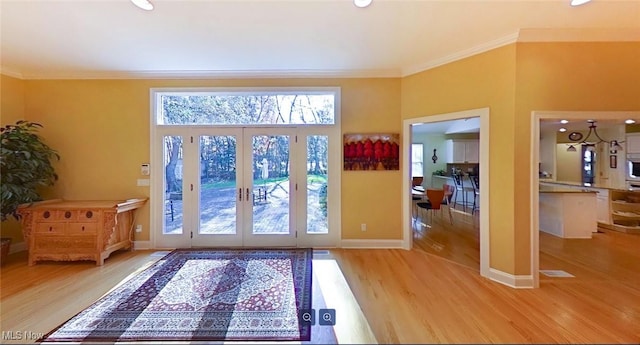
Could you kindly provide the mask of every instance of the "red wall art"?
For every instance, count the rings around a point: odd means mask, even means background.
[[[399,134],[344,134],[343,141],[343,150],[344,170],[399,170]]]

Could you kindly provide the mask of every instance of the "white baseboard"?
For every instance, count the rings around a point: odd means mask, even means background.
[[[494,268],[490,268],[488,278],[499,283],[506,285],[513,288],[534,288],[534,281],[532,275],[514,275],[500,271]]]
[[[10,245],[9,254],[25,251],[27,250],[27,247],[26,242],[23,241],[23,242],[13,244],[13,243]]]
[[[350,239],[345,240],[341,240],[340,245],[341,248],[349,248],[372,249],[404,249],[404,240],[386,240],[370,239],[366,240]]]
[[[152,241],[133,241],[133,250],[145,250],[152,249],[151,242]]]

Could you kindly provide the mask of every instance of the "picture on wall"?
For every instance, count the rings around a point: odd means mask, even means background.
[[[368,134],[344,134],[343,139],[343,148],[344,170],[399,170],[399,139],[400,135],[396,133],[380,133]]]

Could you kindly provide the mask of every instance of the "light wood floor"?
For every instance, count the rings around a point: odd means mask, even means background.
[[[575,274],[576,278],[541,278],[540,289],[513,289],[480,277],[477,270],[454,261],[454,250],[449,258],[444,258],[417,248],[413,250],[361,250],[331,249],[327,266],[332,258],[340,269],[378,342],[383,343],[640,343],[640,236],[617,233],[594,234],[594,240],[564,241],[542,236],[541,269],[563,269]],[[1,270],[0,283],[1,330],[47,332],[89,305],[129,275],[154,261],[149,252],[115,252],[102,268],[89,263],[43,263],[29,268],[24,254],[13,254]],[[340,313],[335,317],[340,324]]]

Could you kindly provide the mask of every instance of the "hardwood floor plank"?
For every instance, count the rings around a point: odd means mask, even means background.
[[[326,260],[335,260],[358,303],[361,313],[339,312],[336,318],[340,324],[340,315],[363,315],[379,343],[640,343],[640,236],[613,232],[596,233],[591,240],[564,240],[540,234],[540,265],[542,269],[562,269],[574,274],[576,278],[554,278],[542,276],[540,289],[513,289],[481,277],[477,267],[470,267],[473,250],[467,250],[465,255],[457,256],[454,250],[441,257],[418,246],[410,251],[400,250],[330,249]],[[1,330],[16,330],[46,333],[89,305],[124,279],[157,259],[149,256],[151,252],[116,252],[102,267],[90,263],[42,263],[28,267],[24,253],[11,255],[8,263],[1,268],[0,287]],[[351,342],[366,333],[365,320],[342,325],[354,329],[352,334],[337,332],[345,342]],[[458,231],[463,243],[470,241],[474,221],[468,220],[458,229],[450,228],[452,232]],[[333,292],[326,304],[339,306],[350,304],[339,299],[342,294]],[[432,228],[427,229],[426,234],[440,226],[447,228],[448,219],[440,225],[436,215]],[[438,243],[456,247],[455,241],[440,239]],[[331,285],[340,280],[337,276],[324,282]],[[454,261],[459,257],[465,258],[463,263]]]

